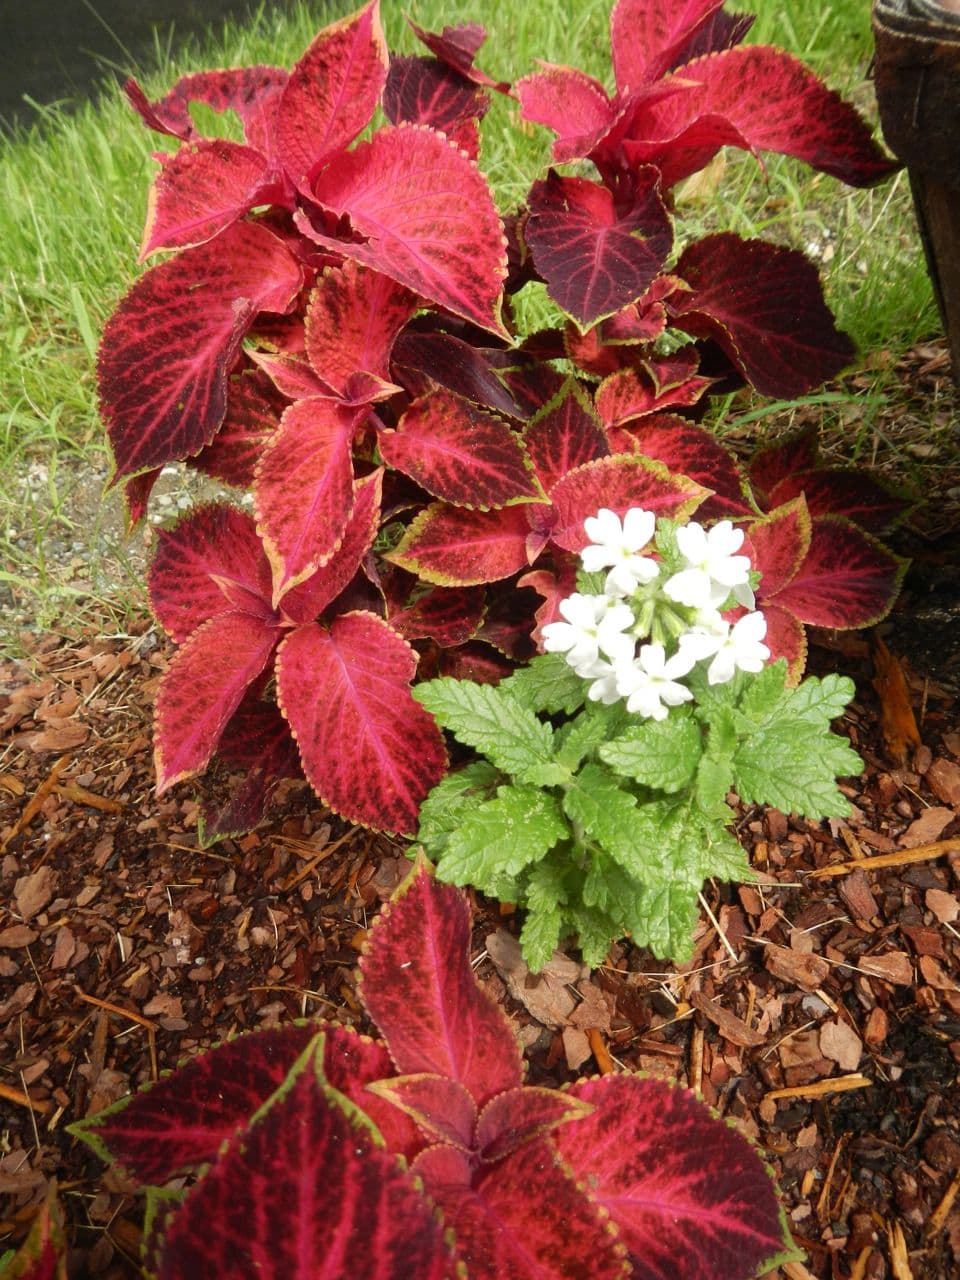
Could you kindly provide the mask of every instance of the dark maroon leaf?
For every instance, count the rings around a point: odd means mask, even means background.
[[[674,293],[668,305],[674,325],[697,337],[714,338],[761,394],[795,398],[836,375],[855,355],[849,337],[837,330],[822,295],[818,273],[812,263],[799,252],[758,240],[742,240],[732,233],[706,237],[685,249],[675,271],[690,287],[690,291]]]
[[[462,1083],[480,1107],[503,1090],[520,1086],[523,1073],[520,1046],[501,1007],[479,987],[470,964],[471,924],[467,896],[456,888],[435,882],[422,862],[374,922],[360,963],[362,1000],[403,1074],[434,1073]]]
[[[489,106],[489,96],[454,69],[435,59],[422,57],[392,56],[383,98],[384,113],[392,124],[408,122],[428,125],[449,135],[453,134],[468,120],[482,118]]]
[[[662,462],[671,472],[684,475],[713,492],[698,509],[697,517],[699,521],[753,515],[754,511],[746,499],[744,490],[745,482],[733,455],[706,429],[670,415],[659,415],[639,421],[630,432],[641,454]]]
[[[659,172],[652,168],[634,174],[635,185],[629,199],[616,202],[609,189],[586,179],[560,176],[552,169],[546,180],[534,183],[528,199],[529,212],[524,236],[551,297],[584,328],[639,299],[655,276],[672,245],[672,223],[658,192]]]
[[[227,725],[251,684],[267,667],[281,633],[273,623],[244,612],[222,612],[201,625],[174,654],[156,693],[154,729],[154,756],[158,794],[206,767]]]
[[[608,1212],[628,1250],[636,1280],[712,1280],[751,1276],[770,1269],[789,1247],[789,1239],[773,1182],[758,1150],[730,1126],[719,1122],[693,1093],[652,1077],[622,1074],[578,1082],[569,1092],[596,1107],[591,1116],[560,1126],[549,1138],[574,1176],[589,1186],[591,1199]]]
[[[413,1169],[454,1230],[458,1257],[466,1266],[470,1276],[534,1280],[612,1280],[629,1275],[623,1249],[585,1191],[556,1163],[547,1140],[529,1142],[506,1158],[474,1175],[470,1184],[463,1185],[464,1163],[433,1147],[418,1157]]]
[[[277,662],[277,698],[297,740],[305,774],[322,800],[346,819],[377,829],[408,834],[415,831],[420,804],[444,773],[447,764],[443,738],[434,720],[409,693],[418,660],[413,649],[382,620],[370,613],[356,611],[338,615],[328,629],[312,623],[293,630],[280,647]]]
[[[256,600],[269,604],[271,586],[270,570],[251,516],[226,503],[201,505],[173,526],[158,530],[155,550],[148,574],[148,591],[155,616],[170,637],[180,644],[205,621],[234,607],[222,584],[235,583]]]
[[[244,222],[228,228],[212,243],[189,249],[149,270],[129,291],[105,327],[97,364],[101,407],[113,450],[118,478],[196,454],[215,437],[226,412],[228,378],[243,337],[258,311],[286,311],[301,285],[301,269],[282,241],[261,226]]]
[[[266,375],[256,369],[232,375],[228,381],[226,410],[223,422],[212,443],[201,450],[190,462],[193,467],[230,485],[247,488],[253,483],[255,467],[267,442],[278,426],[287,401],[279,395]]]
[[[504,93],[510,88],[505,82],[496,82],[474,65],[475,58],[486,38],[485,28],[480,23],[465,23],[444,27],[440,34],[428,31],[416,25],[408,18],[409,25],[419,39],[436,57],[470,81],[478,85],[491,88]]]
[[[435,587],[425,590],[420,589],[410,598],[392,599],[388,588],[387,597],[387,618],[392,628],[408,640],[429,638],[441,646],[460,645],[474,636],[484,616],[484,593],[481,587],[453,588]]]
[[[471,586],[508,577],[528,566],[528,542],[531,532],[526,506],[514,506],[491,512],[475,511],[438,502],[432,504],[411,521],[401,541],[386,559],[416,574],[425,581],[441,586]]]
[[[357,1280],[399,1280],[403,1275],[425,1280],[448,1280],[454,1266],[439,1223],[395,1158],[377,1144],[375,1133],[357,1110],[344,1104],[340,1095],[323,1084],[322,1047],[305,1051],[283,1087],[242,1135],[237,1136],[186,1197],[163,1239],[159,1280],[221,1280],[226,1276],[264,1280],[340,1280],[348,1274]]]
[[[568,379],[558,393],[548,401],[530,421],[524,435],[525,443],[538,477],[545,491],[549,492],[560,479],[576,467],[608,455],[610,451],[600,424],[586,395],[574,379]]]
[[[487,1163],[499,1161],[526,1143],[543,1136],[558,1126],[590,1114],[590,1106],[564,1092],[551,1088],[541,1088],[525,1085],[499,1094],[485,1106],[477,1122],[476,1143],[481,1160]]]
[[[802,496],[784,505],[750,525],[747,535],[748,550],[753,567],[760,572],[759,594],[762,600],[778,592],[792,580],[806,556],[810,546],[812,527],[810,516],[804,500]]]
[[[780,480],[767,494],[767,503],[772,510],[802,493],[811,516],[838,515],[850,520],[869,532],[880,533],[896,522],[911,506],[910,501],[891,492],[879,480],[861,469],[824,468],[807,471],[799,471]]]
[[[488,354],[454,336],[444,333],[424,333],[408,330],[396,342],[393,353],[393,361],[400,370],[407,369],[417,370],[435,382],[479,405],[514,418],[522,419],[526,416],[489,362]]]
[[[754,453],[748,465],[748,476],[751,486],[764,508],[769,507],[766,498],[768,493],[777,483],[799,471],[807,471],[816,467],[818,452],[818,430],[815,425],[782,437],[771,444],[763,446]]]
[[[300,1055],[317,1035],[318,1023],[300,1023],[243,1034],[193,1058],[143,1092],[124,1099],[96,1116],[77,1123],[73,1131],[107,1160],[117,1163],[141,1185],[162,1185],[181,1170],[193,1169],[214,1159],[225,1140],[247,1123],[284,1080]]]
[[[521,663],[529,661],[537,650],[531,634],[531,623],[536,607],[536,593],[528,588],[520,587],[511,582],[497,582],[487,588],[487,606],[482,624],[477,632],[477,639],[485,641],[514,662]]]

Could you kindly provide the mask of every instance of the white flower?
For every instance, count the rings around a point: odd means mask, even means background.
[[[617,702],[621,697],[617,684],[619,668],[602,660],[600,660],[588,670],[581,670],[578,674],[586,678],[593,678],[587,690],[587,695],[590,700],[602,702],[607,705]]]
[[[606,567],[612,568],[606,579],[605,588],[608,593],[624,596],[631,594],[638,583],[649,583],[659,574],[659,566],[656,561],[638,554],[653,538],[656,520],[654,513],[638,508],[628,510],[623,521],[610,509],[602,508],[595,517],[588,517],[583,524],[590,542],[581,553],[583,568],[588,572],[595,572]]]
[[[635,642],[632,636],[623,634],[626,628],[633,626],[634,618],[628,604],[614,603],[609,597],[574,593],[560,602],[559,611],[567,621],[547,624],[542,630],[544,649],[548,652],[565,652],[567,662],[581,675],[587,675],[591,666],[597,663],[601,651],[612,659],[629,659],[634,654]]]
[[[707,672],[708,683],[712,685],[725,683],[732,679],[737,669],[755,674],[760,671],[770,656],[770,650],[762,641],[766,633],[767,623],[761,611],[744,614],[730,629],[729,633],[719,646]]]
[[[691,700],[693,695],[689,689],[677,682],[677,678],[688,673],[696,661],[690,654],[680,651],[667,660],[662,644],[653,643],[641,646],[636,662],[618,665],[617,688],[620,694],[627,699],[627,711],[658,720],[666,719],[669,707]]]
[[[730,624],[714,609],[699,610],[693,625],[679,637],[680,652],[690,653],[694,662],[698,662],[715,655],[724,643],[730,631]]]
[[[671,576],[664,585],[664,593],[671,599],[686,606],[703,608],[716,606],[724,602],[732,590],[748,584],[750,565],[749,557],[734,554],[744,542],[744,532],[725,519],[706,531],[696,521],[676,529],[677,546],[687,562],[688,567]]]

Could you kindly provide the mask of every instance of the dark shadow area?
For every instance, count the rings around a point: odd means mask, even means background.
[[[180,46],[187,37],[217,28],[226,18],[245,19],[259,12],[259,0],[10,0],[0,8],[5,18],[0,46],[0,129],[8,130],[15,121],[28,126],[38,115],[26,98],[40,104],[76,105],[112,74],[120,79],[154,65],[157,31],[162,45]],[[264,13],[292,10],[294,0],[265,0]],[[318,24],[328,7],[318,2]]]

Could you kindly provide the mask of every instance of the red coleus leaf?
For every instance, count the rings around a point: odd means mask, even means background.
[[[415,830],[420,803],[445,772],[446,759],[442,736],[432,717],[412,697],[408,689],[416,670],[416,653],[383,620],[363,611],[339,615],[327,629],[311,623],[292,632],[283,643],[277,657],[277,698],[296,738],[307,779],[326,804],[347,819],[377,829],[410,834]]]
[[[239,706],[248,687],[267,667],[280,634],[275,625],[248,613],[233,611],[219,614],[200,626],[175,653],[157,691],[154,728],[157,793],[161,794],[177,782],[205,769],[229,720]]]
[[[140,473],[126,480],[123,491],[124,503],[127,515],[127,532],[131,533],[146,515],[150,496],[160,476],[162,468],[157,467],[145,472]]]
[[[510,87],[504,82],[496,82],[474,65],[475,58],[486,38],[485,28],[480,23],[467,23],[445,26],[440,33],[430,32],[418,26],[408,18],[408,22],[415,35],[437,58],[474,84],[504,92]]]
[[[280,608],[286,617],[296,622],[310,622],[317,618],[349,585],[373,543],[380,521],[383,469],[379,468],[356,483],[353,493],[353,507],[345,528],[340,546],[330,559],[301,584],[285,592],[280,600]]]
[[[395,431],[382,431],[377,444],[386,463],[413,478],[428,493],[457,505],[484,510],[543,499],[524,447],[517,436],[499,419],[474,407],[469,401],[441,388],[415,401],[402,416]]]
[[[306,353],[315,372],[336,392],[343,393],[356,372],[366,372],[386,382],[390,380],[390,357],[395,339],[416,311],[418,304],[416,297],[405,288],[381,273],[348,260],[341,267],[328,269],[319,279],[311,294],[305,326]]]
[[[249,594],[250,611],[262,617],[269,616],[270,572],[252,517],[229,504],[222,503],[201,506],[169,528],[158,530],[154,555],[148,573],[148,590],[154,614],[168,635],[180,644],[204,622],[235,607],[223,586],[232,582]],[[257,610],[254,602],[258,599],[263,606]]]
[[[406,599],[407,591],[399,598],[391,595],[392,578],[406,578],[404,573],[390,574],[385,584],[387,591],[387,619],[393,629],[407,640],[430,638],[442,647],[462,644],[474,636],[484,617],[484,592],[478,587],[456,588],[437,587],[415,593],[411,599]]]
[[[398,338],[393,351],[393,361],[401,381],[409,370],[421,383],[424,377],[479,405],[511,418],[521,419],[527,416],[500,375],[493,359],[502,353],[479,349],[460,339],[442,332],[424,333],[408,330]],[[419,387],[410,393],[418,396],[425,388]]]
[[[526,506],[514,506],[491,512],[476,511],[439,502],[432,504],[411,521],[400,543],[386,558],[429,582],[442,586],[469,586],[505,578],[527,566],[527,541],[531,532]]]
[[[812,523],[802,495],[750,525],[748,533],[749,553],[753,567],[761,573],[759,593],[763,598],[775,594],[792,580],[805,558],[810,547]]]
[[[754,515],[745,495],[745,483],[734,456],[706,429],[671,415],[659,415],[639,421],[629,432],[640,453],[664,464],[670,472],[685,476],[713,492],[698,509],[698,520]]]
[[[285,312],[301,285],[301,269],[285,244],[262,226],[240,222],[219,235],[216,242],[189,249],[149,270],[129,291],[105,327],[98,360],[98,374],[101,408],[113,448],[117,478],[195,454],[217,434],[226,410],[228,377],[243,337],[258,311]]]
[[[692,513],[708,494],[700,485],[685,477],[673,475],[662,464],[634,455],[618,455],[582,465],[562,478],[550,492],[552,508],[531,508],[531,520],[543,519],[551,540],[559,547],[578,554],[589,540],[584,529],[584,520],[604,507],[614,511],[622,518],[631,507],[642,507],[659,515],[680,519]]]
[[[148,126],[158,132],[188,140],[197,136],[189,108],[191,102],[202,103],[218,113],[235,112],[243,124],[245,142],[262,151],[267,151],[273,133],[279,96],[288,78],[288,72],[280,68],[261,65],[203,72],[182,77],[164,97],[151,103],[135,80],[129,78],[124,86],[127,97]]]
[[[654,375],[655,369],[635,367],[620,370],[607,377],[598,389],[596,395],[597,411],[606,427],[616,427],[633,420],[674,407],[688,407],[697,403],[712,383],[713,379],[692,373],[684,379],[665,386],[659,385]]]
[[[651,168],[633,174],[634,187],[627,199],[616,200],[609,188],[582,178],[560,176],[551,169],[546,180],[535,182],[528,197],[529,212],[524,231],[527,246],[552,298],[584,328],[636,301],[647,289],[672,246],[672,224],[658,191],[659,172]]]
[[[786,435],[770,444],[762,447],[753,454],[748,465],[748,475],[751,486],[764,508],[771,509],[766,497],[770,490],[782,480],[797,472],[813,470],[816,466],[818,454],[818,430],[815,425]]]
[[[369,1086],[368,1091],[387,1101],[411,1118],[421,1130],[428,1142],[446,1142],[467,1150],[472,1149],[478,1109],[474,1098],[463,1084],[445,1076],[426,1072],[380,1080]]]
[[[872,140],[869,129],[857,112],[798,59],[777,49],[753,45],[729,49],[703,57],[677,70],[677,78],[695,85],[690,91],[657,99],[646,109],[640,130],[633,136],[663,141],[663,153],[669,158],[674,139],[698,120],[714,118],[728,123],[750,150],[769,150],[793,156],[853,186],[871,186],[897,168]],[[687,174],[672,174],[667,186]]]
[[[472,162],[442,135],[420,125],[381,129],[319,175],[311,195],[320,206],[340,216],[347,215],[357,238],[347,241],[333,240],[300,219],[301,229],[316,241],[385,274],[425,298],[505,338],[499,314],[501,285],[507,271],[504,232],[486,181]]]
[[[282,1083],[296,1060],[317,1035],[317,1024],[302,1023],[243,1034],[208,1051],[191,1056],[173,1075],[164,1076],[144,1091],[123,1099],[94,1117],[79,1122],[73,1130],[107,1160],[118,1163],[138,1185],[162,1185],[180,1171],[196,1168],[215,1159],[224,1141],[251,1118]]]
[[[188,1193],[163,1238],[158,1280],[206,1280],[229,1275],[256,1275],[266,1280],[334,1280],[349,1274],[359,1280],[389,1280],[405,1272],[429,1280],[444,1280],[452,1274],[453,1261],[434,1213],[392,1155],[376,1144],[374,1133],[356,1111],[324,1083],[320,1049],[308,1049],[266,1107]]]
[[[333,389],[316,372],[303,353],[275,353],[248,348],[247,354],[262,373],[269,378],[277,393],[289,400],[301,400],[319,396],[329,398],[333,397]]]
[[[588,155],[613,125],[617,112],[599,81],[576,69],[542,63],[544,70],[521,79],[513,86],[521,105],[522,119],[547,126],[558,135],[553,147],[553,160],[562,164]]]
[[[467,121],[481,119],[489,107],[489,97],[459,72],[435,59],[419,57],[393,56],[383,97],[383,111],[392,124],[410,123],[427,125],[455,138]]]
[[[557,573],[546,570],[539,570],[526,574],[518,579],[518,587],[528,587],[534,590],[543,598],[544,602],[536,611],[535,615],[536,626],[532,633],[532,637],[538,646],[542,646],[542,628],[552,622],[563,620],[558,607],[560,602],[576,590],[576,563],[570,556]]]
[[[519,587],[514,583],[500,581],[488,587],[486,591],[487,606],[482,624],[477,632],[477,639],[484,641],[515,662],[522,663],[529,661],[535,654],[536,648],[531,635],[531,621],[536,605],[536,593],[529,588]]]
[[[883,544],[851,522],[838,517],[817,517],[813,519],[809,549],[795,575],[771,597],[773,602],[806,624],[841,629],[861,628],[873,625],[887,615],[896,600],[908,562],[889,551]]]
[[[410,1160],[425,1145],[415,1125],[408,1115],[373,1091],[369,1086],[393,1074],[393,1065],[384,1042],[358,1034],[349,1027],[323,1023],[324,1034],[323,1074],[327,1082],[362,1110],[378,1129],[389,1151]]]
[[[842,468],[824,468],[806,471],[799,471],[780,480],[767,494],[767,502],[771,509],[779,506],[802,493],[812,516],[838,515],[850,520],[870,532],[879,533],[892,524],[910,508],[910,502],[886,489],[880,480],[861,470]]]
[[[274,571],[274,601],[278,601],[284,593],[305,580],[332,556],[342,541],[354,502],[351,443],[366,409],[347,408],[330,399],[315,397],[290,404],[283,416],[281,424],[263,452],[255,476],[255,509],[264,547]]]
[[[268,377],[257,369],[230,376],[227,391],[227,405],[222,425],[210,445],[206,446],[190,461],[193,467],[228,484],[246,488],[253,484],[255,467],[267,442],[278,427],[287,402],[277,393]]]
[[[437,674],[476,683],[497,685],[515,669],[514,665],[489,646],[480,642],[469,642],[458,647],[441,650],[438,655]]]
[[[522,1277],[526,1280],[613,1280],[630,1274],[623,1249],[589,1197],[556,1162],[546,1140],[529,1142],[506,1158],[476,1174],[471,1172],[467,1158],[452,1148],[430,1147],[414,1160],[413,1169],[455,1233],[457,1255],[473,1277]]]
[[[794,615],[779,607],[772,600],[761,600],[760,604],[767,626],[764,642],[770,650],[770,661],[785,659],[788,665],[786,683],[793,686],[799,683],[805,669],[807,657],[807,641],[805,627]]]
[[[524,441],[538,478],[547,492],[566,474],[581,465],[608,455],[610,451],[601,426],[586,395],[574,379],[568,379],[558,394],[549,400],[529,423],[524,434]]]
[[[58,1203],[55,1179],[48,1183],[46,1196],[35,1215],[28,1235],[14,1256],[5,1256],[3,1275],[5,1280],[67,1280],[67,1244],[63,1228],[62,1214]]]
[[[518,1088],[524,1074],[519,1044],[501,1007],[478,986],[470,961],[471,929],[470,910],[466,896],[452,886],[437,884],[423,863],[419,863],[406,883],[383,909],[371,929],[360,963],[362,1000],[383,1038],[398,1069],[404,1074],[433,1073],[463,1084],[480,1108],[503,1090]]]
[[[696,32],[723,4],[725,0],[681,0],[677,4],[665,5],[657,0],[618,0],[613,9],[610,20],[610,40],[616,84],[621,94],[625,94],[661,77],[674,63],[677,52],[685,47]]]
[[[730,48],[742,42],[756,20],[753,14],[728,13],[718,7],[704,20],[682,44],[675,45],[669,70],[673,70],[707,54]]]
[[[279,104],[277,126],[277,150],[282,163],[299,190],[309,195],[313,178],[324,163],[343,150],[370,122],[387,78],[388,56],[379,14],[379,0],[372,0],[359,11],[323,29],[291,72]]]
[[[718,1277],[746,1277],[770,1268],[789,1245],[775,1187],[758,1152],[740,1133],[718,1122],[695,1094],[653,1078],[614,1074],[577,1083],[569,1092],[596,1108],[590,1116],[558,1128],[550,1139],[575,1177],[589,1185],[591,1197],[610,1215],[626,1245],[636,1280],[714,1280]]]
[[[742,240],[732,233],[706,237],[685,249],[675,270],[691,289],[674,294],[667,305],[674,325],[697,337],[714,339],[762,395],[796,397],[836,375],[853,358],[854,348],[848,337],[836,329],[832,316],[824,302],[817,269],[802,253],[759,240]]]
[[[523,1086],[500,1093],[486,1105],[479,1117],[476,1128],[476,1147],[481,1160],[488,1163],[498,1161],[533,1139],[542,1137],[557,1126],[590,1114],[591,1106],[557,1089]]]
[[[152,186],[140,255],[141,262],[156,250],[182,248],[201,244],[211,239],[244,216],[257,204],[268,203],[267,195],[278,196],[278,191],[270,191],[271,175],[268,162],[260,151],[225,139],[203,139],[183,145],[174,155],[157,154],[162,167]]]

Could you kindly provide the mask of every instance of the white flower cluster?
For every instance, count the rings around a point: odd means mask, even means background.
[[[674,530],[681,566],[666,575],[662,560],[642,553],[651,551],[657,523],[653,512],[633,507],[622,520],[608,508],[583,522],[590,542],[581,553],[582,569],[591,574],[607,569],[603,594],[574,593],[560,602],[559,611],[564,620],[543,627],[544,649],[563,654],[579,676],[591,680],[589,698],[609,704],[625,697],[629,712],[658,720],[666,718],[669,708],[693,699],[692,691],[679,681],[699,663],[706,661],[709,684],[727,683],[737,671],[759,672],[771,654],[764,642],[767,621],[754,607],[754,596],[749,584],[750,560],[739,553],[745,534],[725,519],[708,529],[693,521]],[[722,613],[739,605],[749,610],[732,624]]]

